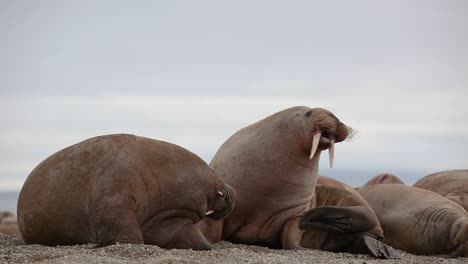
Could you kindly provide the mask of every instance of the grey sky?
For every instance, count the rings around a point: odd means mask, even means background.
[[[467,168],[468,162],[468,29],[468,1],[180,1],[0,1],[0,162],[0,189],[18,189],[32,168],[55,151],[92,136],[109,133],[126,132],[169,141],[190,149],[208,162],[225,139],[242,127],[280,110],[296,105],[320,106],[331,110],[344,122],[360,130],[361,136],[357,141],[337,145],[335,170],[326,169],[326,162],[322,162],[322,172],[350,183],[359,183],[379,172],[400,172],[410,182],[426,173],[444,169]]]

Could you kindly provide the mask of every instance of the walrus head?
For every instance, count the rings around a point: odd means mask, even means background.
[[[216,187],[213,194],[209,197],[208,202],[208,210],[206,213],[207,216],[214,219],[221,219],[227,216],[231,213],[234,208],[235,202],[235,198],[236,194],[233,188],[226,184],[221,180],[218,179],[216,183]]]
[[[334,147],[335,143],[355,138],[357,135],[357,131],[342,123],[334,114],[327,110],[322,108],[295,107],[294,109],[295,115],[293,119],[290,119],[290,126],[294,129],[291,129],[296,143],[303,154],[303,157],[306,157],[311,160],[322,151],[328,149],[329,151],[329,157],[330,167],[333,167],[334,157]],[[302,124],[302,129],[297,129],[297,123]]]

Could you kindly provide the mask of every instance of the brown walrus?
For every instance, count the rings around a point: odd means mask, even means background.
[[[385,235],[383,242],[395,248],[404,250],[410,253],[421,255],[438,255],[454,257],[468,257],[468,214],[461,206],[450,200],[436,193],[426,190],[400,184],[378,184],[357,189],[371,206],[378,217]]]
[[[416,187],[426,189],[437,193],[457,203],[463,207],[468,211],[468,170],[450,170],[448,171],[443,171],[428,175],[424,177],[417,182],[412,186]]]
[[[19,234],[19,229],[16,216],[12,213],[8,211],[3,211],[1,212],[0,213],[0,233],[5,234]]]
[[[176,145],[152,139],[125,134],[97,136],[66,148],[54,154],[41,163],[30,173],[19,195],[18,208],[18,220],[21,233],[26,243],[35,243],[47,245],[59,245],[93,243],[103,246],[115,243],[146,243],[168,248],[212,249],[211,245],[194,225],[207,214],[211,217],[217,219],[223,218],[232,211],[234,199],[234,191],[220,179],[204,161],[194,154]]]
[[[404,182],[398,177],[392,174],[388,173],[383,173],[375,176],[365,183],[362,187],[367,186],[378,184],[404,184]]]
[[[382,258],[399,258],[398,253],[390,247],[378,241],[383,239],[383,231],[377,217],[372,209],[360,194],[350,186],[331,178],[320,176],[315,190],[316,200],[316,208],[310,210],[301,218],[300,227],[306,229],[301,240],[301,246],[306,248],[317,249],[335,252],[347,252],[357,254],[369,254],[375,257]],[[331,213],[335,208],[339,208],[335,213]]]
[[[299,248],[302,233],[298,227],[299,218],[309,209],[317,181],[319,161],[321,150],[330,149],[330,164],[333,164],[334,143],[346,140],[351,129],[342,123],[330,112],[321,108],[313,108],[298,106],[281,111],[240,130],[224,142],[211,161],[210,166],[230,185],[237,191],[236,207],[228,218],[222,221],[203,220],[201,226],[202,231],[209,236],[211,241],[218,241],[222,238],[237,243],[264,245],[273,248]]]

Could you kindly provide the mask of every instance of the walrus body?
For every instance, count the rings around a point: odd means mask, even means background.
[[[432,174],[424,177],[417,182],[412,186],[416,187],[426,189],[437,193],[457,203],[463,207],[468,211],[468,170],[450,170],[448,171],[443,171]]]
[[[384,243],[396,248],[404,250],[410,253],[421,255],[442,255],[454,257],[468,257],[468,214],[462,207],[450,200],[433,192],[419,188],[398,184],[378,184],[357,189],[371,206],[378,217],[385,234]]]
[[[372,178],[367,182],[363,185],[363,187],[377,184],[404,184],[404,182],[398,177],[392,174],[388,173],[383,173],[377,175]]]
[[[397,252],[378,241],[383,238],[383,231],[377,217],[370,206],[355,189],[343,183],[328,177],[320,176],[315,190],[316,202],[316,208],[308,211],[302,218],[300,224],[307,228],[302,237],[301,242],[301,246],[306,248],[317,249],[335,252],[347,252],[357,254],[369,254],[375,257],[386,258],[398,258]],[[339,209],[333,213],[334,208]]]
[[[209,210],[212,218],[221,218],[229,214],[232,208],[233,190],[219,179],[206,163],[194,154],[178,146],[166,142],[124,134],[97,137],[89,139],[64,149],[51,156],[37,166],[29,175],[20,193],[18,204],[18,221],[22,236],[27,243],[35,243],[47,245],[59,245],[93,243],[103,246],[115,243],[141,243],[152,244],[167,248],[179,248],[210,249],[212,246],[194,226]]]
[[[320,108],[294,107],[272,115],[239,131],[229,138],[219,149],[209,165],[230,185],[237,191],[236,207],[230,216],[223,221],[212,224],[203,232],[212,234],[211,240],[217,241],[222,238],[237,243],[264,245],[273,248],[299,248],[301,232],[298,228],[299,219],[304,212],[309,209],[317,181],[319,160],[321,151],[330,148],[332,162],[334,143],[342,141],[348,136],[348,127],[341,123],[331,112]]]

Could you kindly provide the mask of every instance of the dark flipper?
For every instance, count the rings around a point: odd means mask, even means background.
[[[375,224],[370,216],[370,212],[368,208],[364,206],[341,207],[327,206],[308,210],[301,219],[298,227],[305,230],[314,229],[332,232],[335,233],[349,233],[364,232],[373,228]]]
[[[397,251],[391,247],[369,236],[364,236],[360,238],[360,240],[356,243],[359,245],[370,255],[377,258],[384,259],[400,259],[400,257]],[[349,252],[352,253],[354,252]]]

